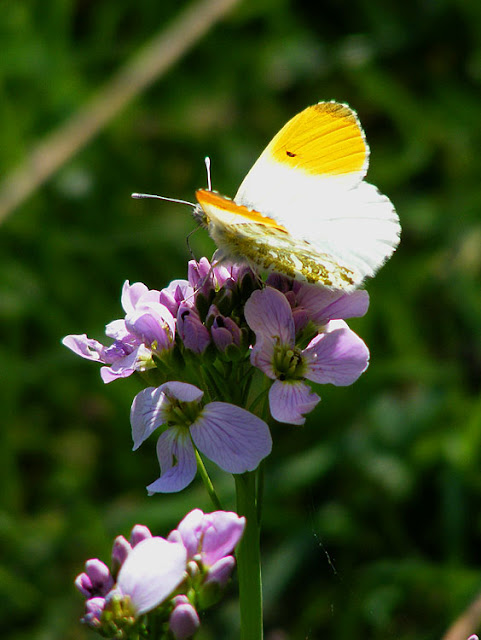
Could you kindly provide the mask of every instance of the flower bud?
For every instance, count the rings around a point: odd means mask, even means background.
[[[230,577],[235,566],[235,560],[233,556],[227,556],[222,558],[209,568],[205,580],[205,584],[215,583],[222,587],[226,585]]]
[[[112,575],[116,578],[119,570],[122,565],[130,552],[132,548],[131,544],[126,540],[124,536],[120,535],[115,538],[112,549]]]
[[[140,542],[145,539],[153,537],[152,534],[147,526],[143,525],[135,525],[131,531],[130,540],[130,544],[134,547]]]
[[[234,346],[239,347],[241,343],[241,331],[237,324],[229,317],[225,317],[219,314],[214,319],[211,329],[212,340],[219,351],[224,352],[230,346]]]
[[[173,600],[175,605],[169,620],[169,628],[176,640],[186,640],[194,635],[200,626],[200,621],[196,610],[189,601],[187,597],[183,595],[178,595]]]
[[[102,615],[105,605],[105,598],[101,597],[95,597],[86,601],[85,610],[86,612],[84,616],[82,617],[81,622],[85,624],[94,629],[98,629],[101,625],[101,619]]]
[[[206,349],[210,342],[210,335],[207,329],[201,322],[198,312],[194,309],[182,304],[179,308],[177,316],[177,326],[178,332],[186,348],[198,354],[202,354]]]
[[[76,577],[75,585],[82,594],[88,598],[99,596],[105,596],[113,585],[113,579],[106,564],[98,559],[90,559],[85,564],[85,572]]]

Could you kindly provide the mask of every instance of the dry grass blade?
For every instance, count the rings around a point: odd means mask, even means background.
[[[87,102],[64,124],[37,144],[28,155],[22,164],[11,172],[0,185],[0,223],[17,207],[71,157],[78,151],[139,93],[162,75],[206,33],[208,29],[226,14],[240,0],[200,0],[181,13],[173,23],[154,38]]]

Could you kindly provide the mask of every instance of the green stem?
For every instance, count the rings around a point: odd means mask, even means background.
[[[235,480],[237,497],[237,512],[246,517],[246,527],[236,552],[240,602],[241,634],[241,640],[263,640],[262,595],[260,547],[260,526],[257,516],[256,493],[256,472],[248,472],[241,475],[234,475]]]
[[[194,446],[198,469],[207,491],[213,503],[214,507],[218,510],[222,510],[222,506],[214,488],[213,484],[208,474],[202,459],[197,449]]]

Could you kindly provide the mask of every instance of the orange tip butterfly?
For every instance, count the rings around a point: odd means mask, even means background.
[[[289,120],[266,147],[241,184],[232,201],[209,188],[196,191],[197,204],[194,208],[194,215],[209,232],[219,250],[215,256],[220,260],[243,261],[265,270],[278,272],[296,279],[335,289],[348,291],[361,285],[365,278],[373,276],[396,249],[400,235],[399,219],[390,200],[364,179],[368,168],[369,150],[362,127],[355,112],[346,105],[331,101],[310,106]]]

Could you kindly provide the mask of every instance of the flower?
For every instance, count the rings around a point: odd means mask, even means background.
[[[230,555],[242,536],[246,522],[245,517],[239,517],[235,512],[218,511],[206,514],[199,509],[194,509],[180,522],[176,530],[169,534],[168,540],[180,540],[186,549],[188,561],[199,555],[204,566],[209,567],[214,565],[220,560]]]
[[[155,608],[166,599],[180,584],[186,576],[186,565],[187,553],[184,546],[177,542],[168,541],[160,537],[151,537],[139,542],[128,555],[119,572],[115,589],[106,598],[107,603],[113,598],[128,597],[135,617],[139,616]]]
[[[199,509],[194,509],[180,522],[177,528],[169,534],[168,539],[181,542],[186,548],[188,561],[197,560],[205,573],[204,586],[201,601],[207,604],[217,600],[222,589],[226,584],[235,566],[235,560],[232,553],[243,534],[246,522],[245,517],[239,517],[236,513],[221,511],[205,514]]]
[[[245,305],[245,319],[256,336],[256,342],[251,353],[251,363],[260,369],[274,381],[269,391],[269,403],[272,416],[278,421],[302,425],[305,421],[305,414],[312,410],[320,399],[303,380],[308,380],[323,384],[329,383],[339,386],[351,385],[368,366],[369,352],[365,344],[347,325],[343,320],[328,320],[322,331],[312,338],[304,350],[296,345],[296,327],[292,309],[286,296],[272,287],[267,287],[263,290],[255,291]],[[318,305],[315,313],[318,318],[322,317],[322,306]],[[355,299],[357,306],[360,299]],[[349,305],[345,303],[347,310]]]
[[[201,402],[203,392],[193,385],[172,381],[157,387],[150,387],[137,394],[131,407],[131,425],[135,451],[145,441],[154,430],[165,425],[157,443],[157,454],[161,470],[161,477],[146,488],[150,493],[179,491],[189,485],[195,477],[197,464],[194,446],[227,472],[239,474],[255,469],[263,458],[271,452],[272,442],[267,424],[259,418],[242,408],[223,402],[211,402],[202,407]]]
[[[160,302],[161,291],[150,290],[142,283],[138,282],[131,285],[127,280],[123,286],[121,300],[123,308],[126,313],[125,318],[113,321],[106,326],[106,335],[115,341],[109,346],[105,346],[96,340],[90,339],[84,334],[66,336],[62,341],[64,345],[81,357],[108,365],[101,368],[101,376],[105,384],[119,378],[127,377],[136,371],[144,371],[155,366],[152,355],[158,355],[173,348],[175,335],[175,319],[167,307]]]

